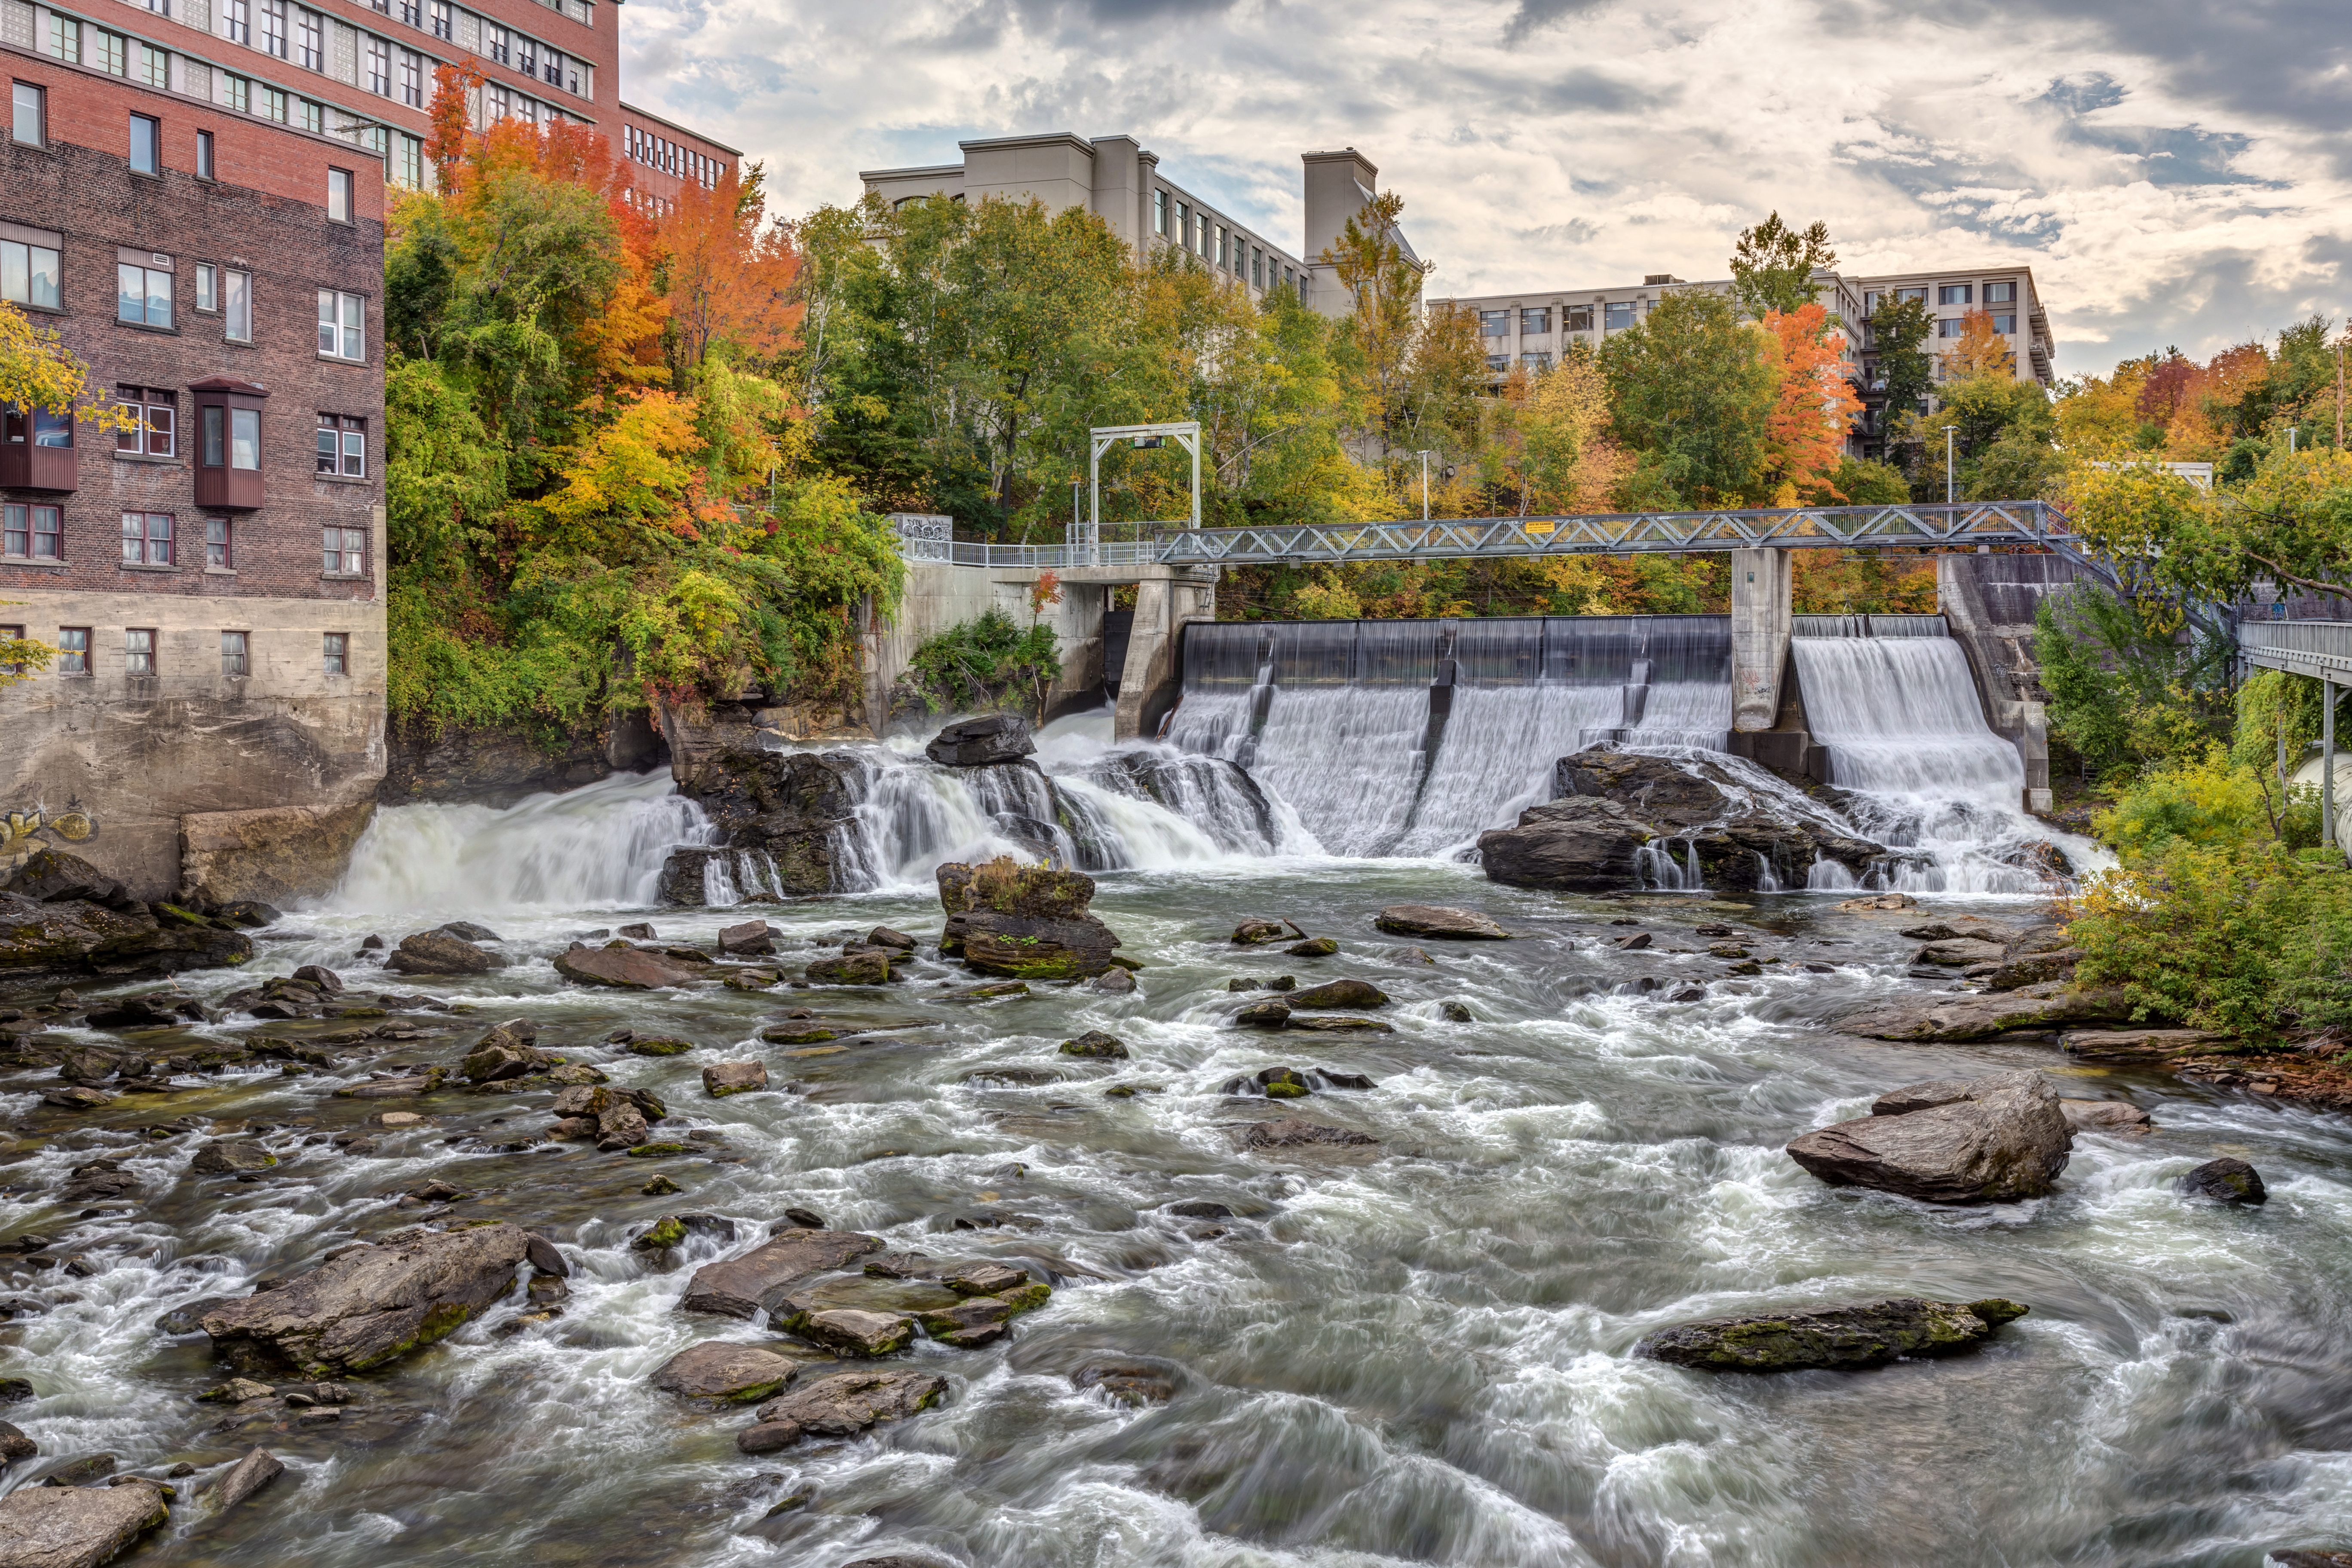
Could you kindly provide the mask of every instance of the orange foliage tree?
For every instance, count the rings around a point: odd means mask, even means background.
[[[1794,505],[1809,494],[1843,500],[1831,480],[1843,458],[1847,432],[1863,407],[1845,378],[1843,335],[1828,329],[1826,310],[1819,303],[1807,303],[1792,312],[1769,310],[1762,324],[1769,334],[1778,378],[1778,395],[1770,416],[1758,488],[1774,505]]]
[[[793,297],[801,262],[786,234],[777,226],[764,224],[761,170],[755,163],[746,179],[730,169],[712,189],[688,181],[671,209],[656,224],[656,242],[664,264],[670,319],[675,323],[682,362],[689,368],[699,364],[714,342],[727,342],[751,360],[767,361],[794,342],[803,307]]]

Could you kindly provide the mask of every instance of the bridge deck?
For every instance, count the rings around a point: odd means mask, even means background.
[[[2247,664],[2315,679],[2327,678],[2340,684],[2352,684],[2352,621],[2266,621],[2248,620],[2240,622],[2236,628],[2239,655]]]
[[[2042,501],[1980,502],[1642,513],[1218,529],[1160,528],[1153,538],[1034,546],[952,542],[941,519],[920,530],[902,523],[902,551],[908,559],[994,567],[1061,569],[1073,566],[1253,564],[1688,552],[1751,548],[1905,548],[2032,544],[2075,556],[2079,543],[2065,515]]]

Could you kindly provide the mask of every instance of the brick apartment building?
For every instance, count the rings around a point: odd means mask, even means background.
[[[0,0],[0,44],[214,105],[226,112],[341,140],[375,153],[391,183],[415,188],[430,179],[424,149],[436,67],[469,65],[484,79],[468,99],[472,124],[512,117],[536,124],[569,121],[598,129],[628,164],[637,196],[659,209],[690,181],[711,186],[740,160],[738,151],[620,101],[619,0],[97,0],[65,7]]]
[[[1982,311],[2011,345],[2019,379],[2052,385],[2054,350],[2049,320],[2028,267],[2012,266],[1853,277],[1825,270],[1815,273],[1816,297],[1844,327],[1849,378],[1864,408],[1847,441],[1853,456],[1881,458],[1887,422],[1884,379],[1869,321],[1882,302],[1906,297],[1927,302],[1936,323],[1924,349],[1931,355],[1952,347],[1969,311]],[[1490,373],[1497,381],[1516,364],[1534,371],[1555,363],[1579,342],[1597,350],[1611,333],[1633,327],[1671,293],[1696,289],[1731,294],[1729,279],[1692,283],[1668,274],[1652,274],[1638,285],[1532,290],[1429,301],[1475,313]]]
[[[0,292],[89,367],[98,387],[141,414],[134,434],[16,409],[0,416],[0,622],[60,650],[52,668],[0,691],[0,867],[52,846],[84,856],[146,898],[271,896],[324,889],[365,820],[385,764],[382,304],[384,184],[379,162],[349,142],[14,47],[0,46],[10,121],[0,148]]]

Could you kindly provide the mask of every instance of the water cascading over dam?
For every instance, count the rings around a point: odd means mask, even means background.
[[[1234,760],[1294,810],[1325,852],[1344,855],[1434,855],[1458,848],[1548,795],[1555,759],[1601,741],[1720,750],[1731,727],[1730,633],[1726,616],[1496,617],[1463,621],[1373,621],[1195,625],[1186,630],[1182,697],[1166,735],[1176,748]]]

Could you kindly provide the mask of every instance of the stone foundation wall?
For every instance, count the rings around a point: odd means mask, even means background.
[[[340,810],[372,801],[386,763],[384,723],[385,623],[381,601],[226,597],[17,587],[5,591],[0,619],[54,647],[60,626],[89,628],[90,673],[41,672],[0,691],[0,869],[47,847],[70,850],[121,881],[142,900],[169,900],[180,892],[183,819],[210,814],[299,806],[321,815],[286,832],[341,834]],[[156,673],[135,677],[126,670],[126,628],[156,632]],[[247,632],[249,675],[224,673],[221,632]],[[331,631],[348,637],[348,674],[326,672],[322,636]],[[341,869],[333,869],[281,896],[325,891]]]

